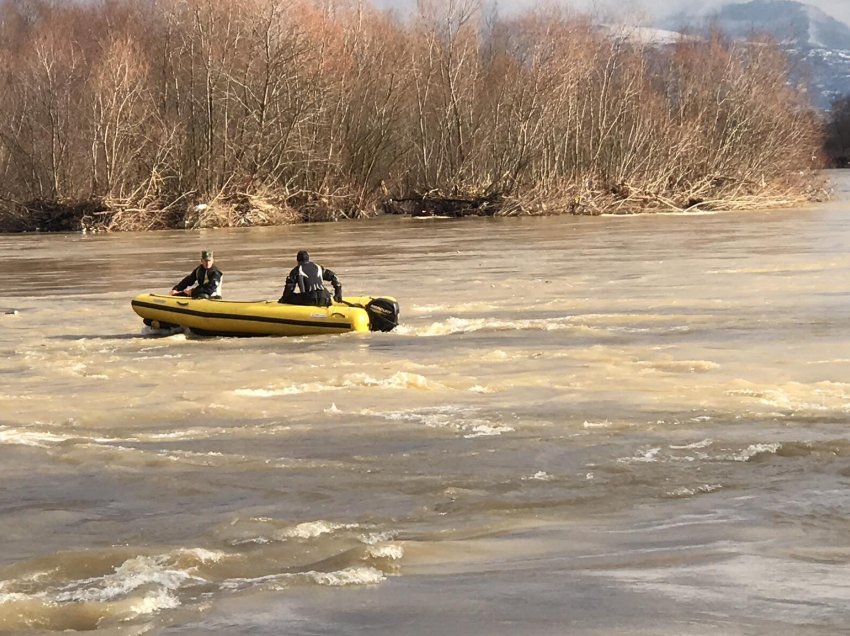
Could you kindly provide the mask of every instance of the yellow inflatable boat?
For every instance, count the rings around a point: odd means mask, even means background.
[[[334,303],[329,307],[322,307],[280,304],[274,300],[256,301],[240,301],[201,299],[151,294],[141,294],[131,301],[132,308],[143,320],[145,324],[155,329],[182,327],[200,335],[229,336],[292,336],[341,333],[352,331],[391,331],[398,323],[399,306],[395,299],[390,297],[347,297],[340,303]]]

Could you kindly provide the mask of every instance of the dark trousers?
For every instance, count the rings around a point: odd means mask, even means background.
[[[221,295],[212,295],[206,290],[197,288],[192,291],[191,297],[194,299],[221,299]]]
[[[332,302],[330,293],[326,290],[320,290],[316,291],[296,294],[291,294],[281,297],[278,302],[286,304],[325,307],[331,306]]]

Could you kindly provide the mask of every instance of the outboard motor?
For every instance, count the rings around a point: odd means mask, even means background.
[[[365,305],[365,309],[369,317],[371,331],[389,332],[398,325],[398,317],[400,309],[398,303],[394,300],[387,298],[375,298]]]

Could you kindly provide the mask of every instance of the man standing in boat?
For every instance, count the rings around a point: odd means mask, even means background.
[[[221,299],[222,272],[214,264],[214,255],[212,250],[202,250],[201,255],[201,264],[180,281],[171,291],[171,295],[189,296],[196,299]]]
[[[278,302],[287,304],[321,306],[326,307],[331,305],[331,295],[324,287],[323,280],[331,283],[334,289],[333,299],[337,302],[342,302],[342,287],[336,275],[330,269],[325,269],[311,261],[307,251],[302,250],[297,253],[296,258],[298,265],[292,269],[286,279],[282,295]]]

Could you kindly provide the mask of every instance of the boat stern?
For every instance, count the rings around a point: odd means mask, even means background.
[[[365,309],[369,317],[369,327],[371,331],[375,331],[388,332],[394,329],[398,324],[398,319],[400,310],[398,302],[394,298],[386,297],[374,298],[365,305]]]

